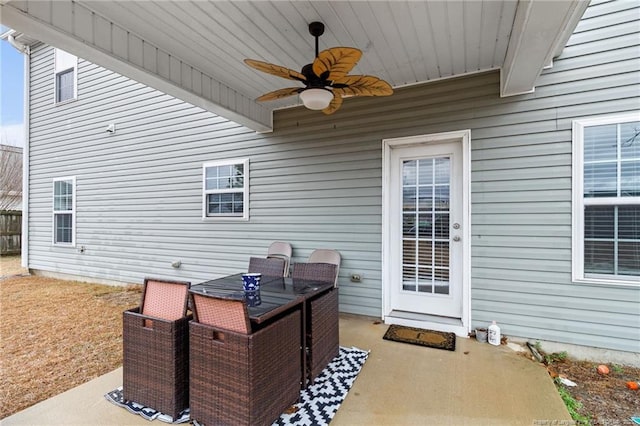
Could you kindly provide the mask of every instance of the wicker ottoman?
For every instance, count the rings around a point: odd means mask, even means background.
[[[301,370],[301,313],[298,309],[250,334],[243,334],[191,321],[190,326],[190,407],[191,419],[205,425],[270,425],[299,398]]]
[[[190,315],[174,321],[153,318],[139,313],[139,307],[123,312],[123,394],[125,399],[144,405],[176,418],[189,405],[189,365],[189,322],[193,317]]]

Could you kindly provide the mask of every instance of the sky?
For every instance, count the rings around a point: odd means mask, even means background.
[[[24,56],[14,48],[6,41],[2,40],[0,43],[0,144],[19,146],[24,146]],[[5,27],[1,27],[0,33],[4,32]]]

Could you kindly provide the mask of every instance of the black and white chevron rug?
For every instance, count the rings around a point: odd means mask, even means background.
[[[301,392],[300,401],[295,407],[295,412],[288,414],[282,414],[280,418],[273,423],[274,426],[288,425],[311,426],[321,426],[328,425],[337,411],[358,375],[368,356],[369,352],[354,347],[350,348],[340,347],[339,355],[331,362],[315,380],[313,385]],[[107,400],[149,420],[157,419],[169,423],[185,423],[190,421],[188,409],[181,413],[180,417],[174,420],[171,416],[163,414],[152,409],[123,399],[122,386],[104,395]]]
[[[313,385],[301,392],[300,402],[296,405],[297,411],[291,414],[284,414],[272,425],[288,425],[321,426],[329,424],[346,396],[368,356],[369,352],[354,348],[340,347],[339,355],[331,362],[327,366],[315,380]]]

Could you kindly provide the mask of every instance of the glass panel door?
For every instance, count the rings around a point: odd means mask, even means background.
[[[402,291],[407,292],[450,295],[450,247],[449,232],[450,214],[451,160],[449,156],[408,160],[402,161]]]

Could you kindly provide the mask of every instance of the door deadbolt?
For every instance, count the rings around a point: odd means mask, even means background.
[[[453,226],[454,229],[458,229],[460,228],[460,224],[458,223],[454,223]]]

